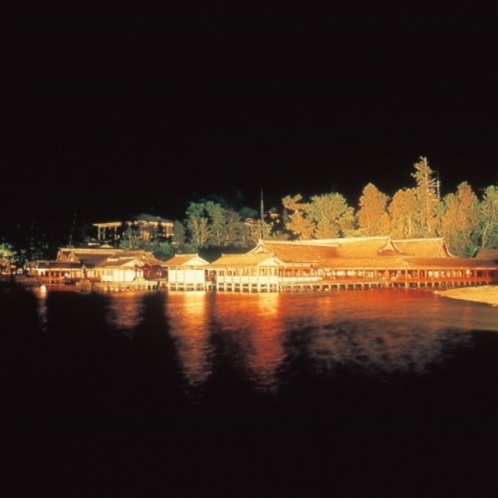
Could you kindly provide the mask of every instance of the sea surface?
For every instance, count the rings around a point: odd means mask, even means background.
[[[0,290],[0,332],[2,407],[1,439],[5,474],[3,497],[222,497],[475,497],[498,496],[498,402],[498,307],[438,297],[429,290],[368,290],[274,294],[238,294],[207,292],[153,292],[141,294],[82,294],[61,289],[26,289],[6,286]]]

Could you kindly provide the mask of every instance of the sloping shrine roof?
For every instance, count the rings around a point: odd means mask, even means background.
[[[223,254],[209,265],[211,267],[245,266],[259,266],[263,265],[274,266],[282,265],[283,263],[279,258],[270,253],[253,253],[249,252],[244,254]]]
[[[142,264],[157,265],[164,265],[164,262],[157,259],[151,251],[137,250],[128,250],[108,248],[61,248],[58,252],[56,262],[76,263],[83,264],[88,267],[95,267],[105,265],[107,261],[112,263],[116,267],[115,262],[121,261],[123,265],[125,260],[134,259],[141,261]]]
[[[447,246],[443,238],[420,238],[418,239],[397,239],[393,240],[393,245],[401,252],[409,256],[432,258],[436,257],[443,258],[454,257],[449,251]]]
[[[134,221],[156,222],[159,223],[172,223],[172,221],[161,217],[145,213],[140,213],[142,214],[135,215],[130,218]]]
[[[81,264],[77,262],[70,262],[54,261],[41,260],[33,262],[33,266],[40,269],[76,269],[81,268]]]
[[[272,254],[285,263],[317,263],[331,257],[338,256],[338,247],[335,245],[323,245],[305,244],[300,241],[296,243],[289,241],[261,241],[256,247],[249,252],[251,254]]]
[[[324,261],[317,265],[317,268],[344,269],[346,268],[351,269],[379,269],[386,268],[384,269],[401,268],[408,268],[412,265],[407,260],[399,256],[385,256],[381,257],[357,257],[353,258],[347,257],[343,257],[331,258]]]
[[[328,269],[384,269],[432,268],[451,268],[488,269],[493,266],[493,262],[486,260],[477,260],[474,258],[444,257],[446,258],[435,257],[431,258],[419,257],[407,257],[396,255],[370,258],[346,258],[340,257],[327,259],[316,266],[317,268]],[[494,265],[498,268],[498,263]]]
[[[121,258],[109,258],[102,262],[97,266],[100,268],[118,268],[139,266],[143,266],[143,260],[132,257],[123,257]]]
[[[375,236],[373,237],[356,237],[329,239],[320,239],[293,241],[283,241],[261,240],[251,252],[255,253],[262,252],[272,252],[285,262],[317,263],[334,257],[353,258],[371,258],[393,256],[442,257],[446,258],[453,257],[450,253],[443,238],[397,239],[392,239],[388,236]]]
[[[477,259],[483,260],[484,259],[493,261],[498,262],[498,249],[489,249],[485,250],[479,250],[475,257]]]
[[[195,253],[184,254],[177,254],[163,263],[164,265],[169,267],[176,266],[194,267],[197,266],[204,266],[208,264],[206,260]]]
[[[109,257],[123,252],[125,251],[119,249],[87,248],[60,248],[56,258],[57,261],[74,262],[84,264],[90,267],[96,266]]]

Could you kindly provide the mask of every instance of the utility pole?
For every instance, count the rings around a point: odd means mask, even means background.
[[[76,211],[73,216],[72,226],[71,226],[69,238],[69,242],[68,247],[72,247],[73,245],[73,239],[76,222]]]
[[[263,189],[261,189],[260,194],[260,219],[261,223],[260,234],[261,239],[265,239],[264,219],[264,208],[263,193]]]

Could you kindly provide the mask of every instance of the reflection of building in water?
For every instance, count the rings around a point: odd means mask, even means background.
[[[277,390],[278,379],[276,377],[276,372],[284,357],[284,349],[282,343],[282,337],[284,326],[279,307],[280,294],[269,293],[256,295],[249,310],[243,310],[251,319],[250,333],[252,349],[249,355],[249,364],[258,386],[269,392],[273,392]]]
[[[247,295],[243,301],[233,294],[215,295],[201,292],[188,292],[168,293],[166,302],[171,332],[177,340],[177,350],[189,388],[199,388],[207,381],[213,372],[212,358],[221,355],[212,348],[223,347],[219,342],[212,341],[210,335],[213,329],[236,342],[237,354],[232,356],[230,360],[236,362],[236,369],[245,364],[248,370],[245,374],[254,380],[255,385],[266,391],[276,391],[277,382],[275,374],[284,356],[284,352],[281,340],[283,329],[279,307],[279,295],[273,293]]]
[[[238,295],[230,293],[216,294],[213,303],[213,326],[215,330],[224,335],[229,335],[232,343],[236,348],[237,363],[235,369],[245,368],[244,377],[249,377],[257,388],[267,392],[276,391],[278,382],[276,372],[284,357],[284,349],[282,343],[282,336],[285,324],[283,318],[284,310],[281,309],[280,304],[283,296],[275,293],[253,294],[244,295],[244,299],[240,299]]]
[[[171,333],[177,340],[177,351],[187,383],[190,388],[197,388],[202,386],[211,375],[211,366],[209,358],[209,321],[207,317],[207,301],[211,295],[202,292],[168,293],[166,303]]]
[[[109,325],[118,329],[133,329],[138,325],[141,314],[143,300],[143,296],[139,294],[129,293],[120,293],[116,294],[112,294],[112,298],[109,300],[107,318]]]
[[[45,285],[38,286],[33,289],[38,301],[38,305],[37,310],[42,330],[46,332],[47,320],[47,289]]]

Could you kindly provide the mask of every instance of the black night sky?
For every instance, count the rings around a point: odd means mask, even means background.
[[[0,160],[2,167],[2,218],[5,223],[46,216],[69,223],[74,213],[93,222],[133,212],[147,212],[174,219],[183,217],[188,200],[212,193],[241,193],[248,204],[257,209],[260,191],[277,207],[283,194],[341,192],[355,207],[362,189],[370,181],[387,194],[412,185],[413,164],[423,155],[440,174],[443,194],[454,190],[461,181],[468,181],[476,192],[498,181],[497,105],[498,74],[494,63],[498,38],[493,15],[468,2],[453,2],[443,9],[430,2],[419,2],[413,7],[397,2],[375,2],[366,7],[351,2],[340,8],[334,2],[314,3],[284,2],[179,2],[152,8],[141,2],[102,2],[97,6],[84,3],[47,6],[44,2],[32,2],[4,11],[1,31],[3,51],[2,70]]]

